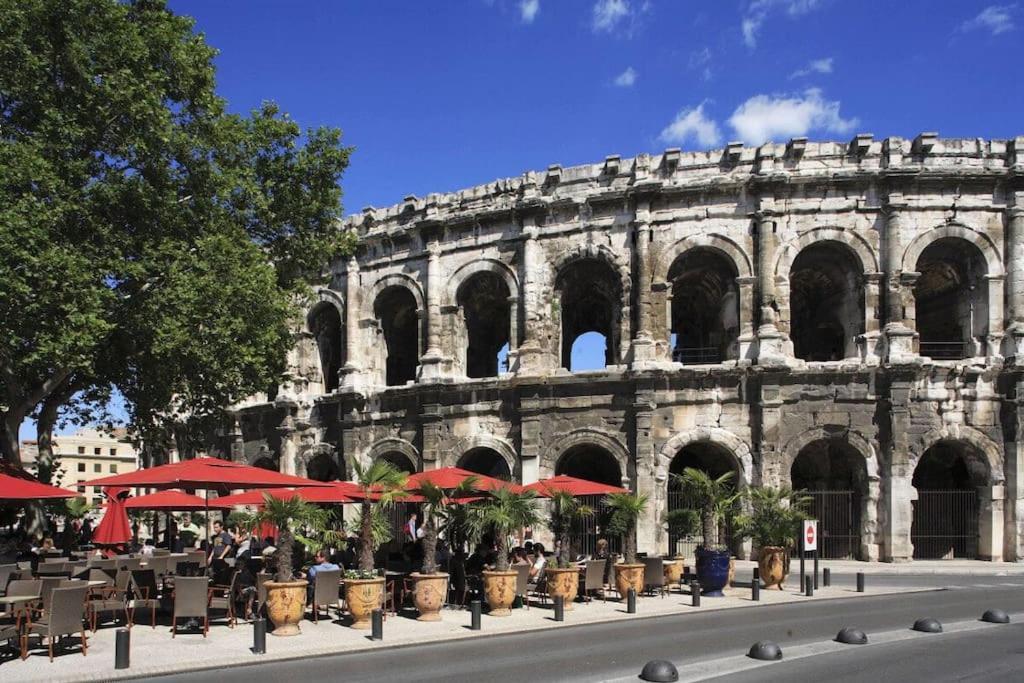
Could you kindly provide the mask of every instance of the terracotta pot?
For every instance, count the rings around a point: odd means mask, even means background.
[[[419,612],[418,621],[441,621],[440,611],[445,601],[445,595],[448,583],[448,573],[437,573],[428,575],[413,573],[410,578],[415,582],[413,594],[413,601],[416,608]]]
[[[264,584],[267,591],[266,609],[269,617],[274,626],[273,635],[278,636],[292,636],[300,634],[299,623],[303,617],[305,609],[307,581],[275,582],[268,581]]]
[[[682,577],[684,561],[681,559],[674,559],[664,565],[665,586],[670,586],[678,584]]]
[[[483,577],[486,601],[490,609],[489,615],[499,617],[509,616],[511,612],[511,606],[515,599],[518,572],[514,571],[483,571]]]
[[[623,600],[626,599],[629,589],[632,588],[638,596],[642,594],[644,587],[644,564],[627,564],[622,563],[613,565],[615,573],[616,587]]]
[[[361,579],[346,579],[344,581],[346,603],[354,621],[350,626],[355,629],[371,629],[371,615],[373,610],[381,607],[383,603],[383,594],[385,587],[385,578]]]
[[[562,596],[565,610],[574,610],[573,604],[578,594],[579,582],[579,570],[575,568],[553,568],[549,567],[544,570],[547,583],[547,591],[553,602],[556,596]]]
[[[783,590],[783,584],[786,577],[786,548],[775,546],[760,547],[758,561],[760,578],[765,588],[777,586],[779,590]]]

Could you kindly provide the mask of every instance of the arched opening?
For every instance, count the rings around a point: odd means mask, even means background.
[[[587,332],[577,337],[572,346],[571,353],[570,368],[574,371],[598,370],[606,367],[607,353],[607,338],[602,334],[595,332]]]
[[[306,472],[307,478],[317,481],[326,482],[341,480],[341,471],[337,461],[334,457],[325,453],[321,453],[311,459],[307,465]]]
[[[375,459],[387,462],[400,471],[409,474],[413,474],[417,472],[417,467],[406,455],[398,451],[387,451]]]
[[[555,475],[565,475],[614,486],[622,486],[622,473],[618,461],[609,451],[597,445],[583,443],[570,447],[559,458],[555,468]],[[606,539],[612,552],[621,552],[621,540],[616,536],[608,534],[607,530],[610,514],[603,506],[603,496],[584,496],[579,499],[582,503],[591,507],[596,513],[592,516],[574,521],[571,533],[573,547],[578,553],[591,554],[595,552],[598,539],[602,538]]]
[[[815,441],[803,447],[792,464],[790,473],[792,489],[806,493],[812,500],[808,512],[810,518],[817,519],[819,524],[819,552],[822,557],[836,559],[857,557],[859,553],[862,510],[867,494],[867,471],[863,456],[846,440],[835,438],[823,438]]]
[[[960,238],[948,237],[937,240],[924,249],[917,261],[916,269],[920,275],[914,286],[916,325],[920,338],[920,354],[936,359],[959,359],[980,354],[980,341],[988,334],[988,283],[984,276],[988,272],[983,253],[973,244]]]
[[[733,472],[732,485],[737,488],[741,485],[740,478],[741,474],[739,463],[735,456],[721,445],[707,441],[692,442],[681,448],[673,458],[669,467],[670,475],[682,475],[685,469],[690,468],[702,470],[714,479],[729,472]],[[669,524],[669,548],[671,553],[681,554],[686,557],[693,557],[697,547],[702,541],[701,536],[678,532]],[[676,476],[669,476],[667,484],[667,511],[669,515],[676,510],[698,508],[697,502],[687,499]],[[724,545],[732,546],[732,531],[729,525],[723,523],[719,531],[720,540]]]
[[[253,464],[256,467],[274,471],[280,471],[276,461],[270,457],[265,456],[257,459]]]
[[[322,303],[312,311],[309,320],[310,333],[316,341],[325,393],[330,393],[336,390],[339,384],[339,373],[342,363],[342,351],[343,347],[342,336],[342,324],[341,317],[336,307],[328,303]]]
[[[978,556],[979,524],[978,489],[986,486],[989,480],[988,466],[983,453],[969,444],[950,440],[937,442],[923,454],[914,471],[912,483],[917,492],[917,499],[913,501],[911,536],[914,559],[966,558],[973,559]]]
[[[863,269],[856,256],[849,248],[838,242],[825,241],[811,245],[799,253],[793,263],[790,273],[791,336],[796,357],[809,361],[834,361],[856,355],[856,337],[864,333],[864,300]]]
[[[507,349],[510,337],[511,306],[509,301],[510,293],[504,280],[496,274],[489,272],[478,272],[462,283],[457,292],[457,302],[462,312],[466,335],[466,346],[465,367],[467,376],[473,378],[497,376],[501,371],[507,370]],[[501,364],[501,350],[505,348],[505,366]]]
[[[568,264],[559,271],[555,284],[559,296],[558,311],[561,318],[561,362],[563,367],[571,371],[578,369],[572,365],[573,348],[577,338],[589,332],[595,332],[605,338],[604,365],[617,364],[619,357],[619,328],[621,316],[622,287],[618,275],[608,263],[597,259],[581,259]]]
[[[385,370],[385,380],[387,386],[399,386],[415,380],[419,359],[419,322],[415,297],[407,288],[399,286],[389,286],[379,294],[374,305],[374,311],[384,338]]]
[[[479,474],[511,482],[512,475],[507,462],[497,451],[486,447],[479,447],[468,450],[459,460],[458,467]]]
[[[396,568],[405,564],[402,548],[406,545],[405,527],[409,514],[413,512],[419,512],[419,505],[415,503],[403,502],[397,502],[388,508],[385,513],[389,518],[391,533],[391,540],[378,548],[377,561],[385,566]],[[375,460],[387,462],[400,471],[410,474],[416,473],[417,467],[405,454],[398,451],[388,451],[376,457]]]
[[[672,287],[671,308],[671,336],[673,361],[687,364],[716,363],[735,356],[735,346],[739,331],[739,296],[736,282],[737,272],[734,264],[717,250],[695,247],[677,258],[670,269],[668,277]]]

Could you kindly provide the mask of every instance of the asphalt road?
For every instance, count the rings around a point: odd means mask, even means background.
[[[764,639],[777,641],[782,647],[829,640],[844,626],[857,626],[869,633],[907,628],[918,617],[930,616],[950,622],[976,618],[988,607],[998,607],[1010,612],[1024,612],[1024,577],[944,576],[871,576],[868,580],[879,585],[956,586],[941,591],[762,607],[756,610],[727,610],[578,627],[317,658],[162,677],[158,681],[248,681],[338,680],[355,681],[506,681],[523,677],[565,681],[593,681],[635,676],[649,659],[668,659],[680,666],[744,654],[752,642]],[[760,672],[796,680],[819,680],[827,670],[831,679],[841,660],[852,680],[888,680],[887,670],[904,671],[906,680],[924,679],[925,659],[920,652],[958,663],[959,668],[928,667],[943,674],[931,680],[948,680],[945,671],[980,671],[1006,660],[1021,665],[1021,658],[1012,652],[1024,647],[1010,644],[1010,634],[981,647],[962,649],[943,645],[955,639],[971,643],[977,636],[946,634],[933,642],[868,646],[860,656],[868,655],[878,667],[868,669],[847,660],[856,654],[830,654],[806,660],[770,664]],[[732,680],[768,680],[755,673],[728,677]],[[853,576],[836,576],[834,585],[853,585]],[[1016,627],[1005,632],[1021,635]],[[899,653],[913,651],[914,657]]]

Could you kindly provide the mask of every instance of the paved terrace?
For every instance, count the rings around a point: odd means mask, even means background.
[[[925,591],[932,582],[900,587],[868,584],[867,592],[859,594],[853,590],[852,571],[864,571],[874,574],[905,570],[909,573],[941,573],[960,574],[985,571],[992,576],[1024,573],[1024,565],[950,562],[891,566],[873,564],[828,562],[835,576],[842,573],[843,578],[830,588],[822,588],[810,599],[797,592],[795,577],[784,591],[762,589],[760,602],[751,601],[749,587],[736,586],[723,598],[702,598],[702,607],[692,608],[690,594],[675,589],[666,597],[640,597],[637,614],[627,614],[625,603],[612,600],[577,603],[564,622],[554,622],[552,608],[534,604],[532,608],[515,610],[509,618],[496,618],[483,614],[482,632],[469,631],[470,613],[465,610],[444,610],[440,623],[416,622],[413,612],[389,617],[384,624],[384,641],[370,641],[368,631],[357,631],[347,627],[348,620],[322,619],[318,624],[303,622],[301,636],[280,639],[268,634],[266,655],[251,654],[252,626],[242,621],[232,630],[221,621],[214,621],[207,639],[200,634],[182,632],[172,641],[166,618],[162,618],[154,630],[145,621],[149,615],[139,614],[139,623],[132,629],[131,668],[119,671],[114,669],[114,626],[109,625],[90,635],[88,657],[73,649],[50,663],[44,649],[33,649],[25,662],[8,656],[0,664],[0,677],[11,682],[113,680],[292,659],[473,638],[617,621],[634,620],[673,614],[695,614],[715,610],[750,610],[752,618],[776,605]],[[753,563],[739,562],[736,576],[748,579]]]

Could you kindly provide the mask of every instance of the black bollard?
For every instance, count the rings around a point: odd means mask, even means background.
[[[383,610],[378,608],[373,610],[371,613],[371,640],[383,641]]]
[[[560,595],[555,597],[554,606],[554,620],[558,622],[564,621],[564,597]]]
[[[760,578],[760,574],[759,567],[755,566],[753,569],[753,580],[754,582],[758,582]]]
[[[126,628],[120,628],[116,630],[115,651],[115,669],[128,669],[130,665],[130,631]]]
[[[627,613],[632,614],[636,613],[636,592],[633,588],[629,588],[627,592]]]
[[[759,601],[760,597],[759,594],[760,590],[759,579],[756,574],[758,572],[755,568],[755,575],[751,585],[751,597],[752,601]]]
[[[830,568],[822,568],[822,583],[824,587],[830,587],[831,583]]]
[[[701,595],[701,590],[699,582],[696,580],[692,580],[690,584],[692,599],[692,607],[700,607]]]
[[[809,576],[804,576],[805,584],[805,597],[813,597],[814,591],[813,579]]]
[[[470,602],[471,620],[471,630],[481,630],[481,620],[482,606],[481,601],[475,600]]]
[[[865,592],[865,574],[862,572],[858,572],[856,575],[856,591],[860,593]]]
[[[819,561],[818,552],[819,551],[815,550],[813,560],[813,586],[815,590],[819,588]]]
[[[255,654],[266,654],[266,618],[260,617],[253,621],[253,645],[252,652]]]

